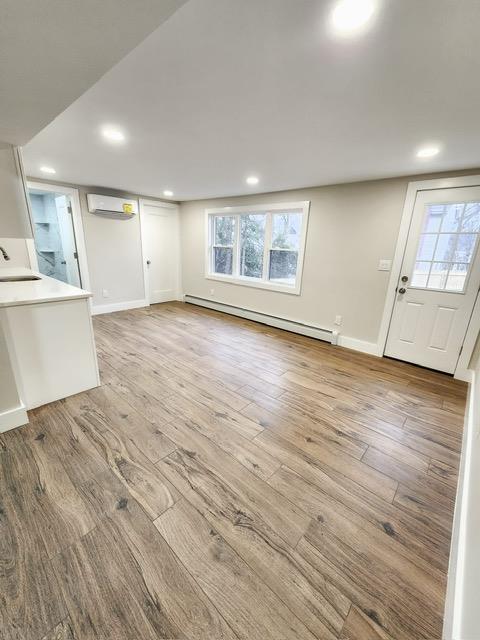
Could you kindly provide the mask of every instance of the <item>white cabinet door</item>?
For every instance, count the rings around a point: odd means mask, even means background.
[[[144,256],[147,265],[146,278],[146,287],[149,304],[158,303],[178,299],[179,293],[179,266],[180,262],[179,243],[179,224],[178,207],[161,206],[162,203],[142,202],[142,229]]]
[[[393,311],[385,353],[389,356],[448,373],[454,372],[480,285],[480,262],[478,249],[480,226],[480,187],[463,187],[461,188],[420,191],[417,195]]]

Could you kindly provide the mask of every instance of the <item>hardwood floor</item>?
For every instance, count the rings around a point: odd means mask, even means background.
[[[0,635],[3,640],[315,640],[435,640],[441,637],[446,576],[467,386],[447,376],[405,364],[369,356],[181,303],[168,303],[144,309],[95,317],[94,323],[103,386],[30,412],[29,426],[0,435]]]

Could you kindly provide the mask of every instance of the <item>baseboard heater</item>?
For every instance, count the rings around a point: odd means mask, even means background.
[[[338,345],[338,332],[321,328],[301,322],[290,320],[240,307],[186,294],[183,299],[187,303],[207,308],[243,318],[313,338],[328,342],[334,345]]]

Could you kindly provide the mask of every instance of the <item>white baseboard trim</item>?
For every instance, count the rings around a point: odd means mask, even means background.
[[[126,310],[139,308],[148,306],[148,301],[144,299],[138,300],[114,303],[105,305],[92,305],[92,315],[97,315],[111,313]]]
[[[337,345],[338,335],[336,331],[327,330],[317,326],[308,324],[294,320],[270,315],[249,309],[185,294],[183,300],[187,303],[207,308],[243,318],[299,334],[325,341]]]
[[[332,344],[340,346],[378,357],[383,356],[382,351],[378,344],[369,342],[339,334],[337,331],[327,330],[320,327],[285,318],[281,318],[262,313],[249,309],[186,294],[184,294],[184,301],[189,303],[245,318],[310,337],[329,342]]]
[[[346,336],[340,334],[338,338],[338,344],[343,347],[358,351],[375,356],[380,357],[382,356],[382,352],[377,343],[373,343]]]
[[[29,419],[25,408],[22,404],[22,406],[0,413],[0,433],[2,433],[29,423]]]

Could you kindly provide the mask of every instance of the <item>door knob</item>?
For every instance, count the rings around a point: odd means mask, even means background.
[[[151,263],[150,259],[149,261],[148,259],[146,262],[147,265],[150,265]]]
[[[406,289],[404,287],[400,287],[402,288],[398,289],[398,293],[400,294],[404,294],[406,293]]]

